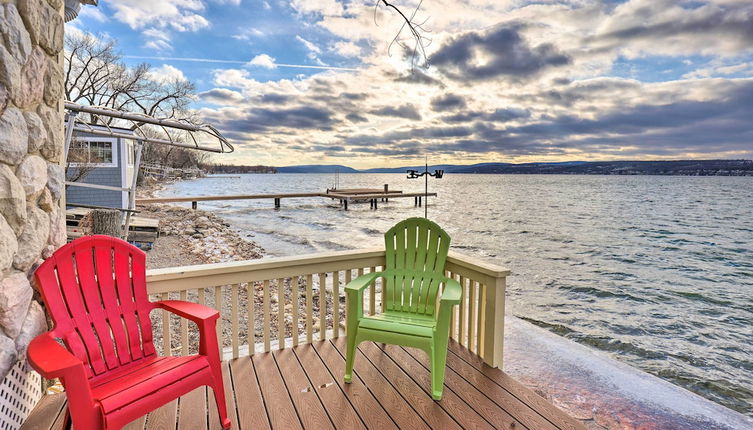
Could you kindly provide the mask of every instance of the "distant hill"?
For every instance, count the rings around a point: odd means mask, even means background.
[[[674,175],[697,176],[753,176],[753,160],[678,160],[676,161],[624,161],[590,162],[580,161],[544,163],[524,163],[520,164],[504,163],[482,163],[470,165],[457,165],[445,164],[429,166],[429,170],[441,169],[448,173],[511,174],[584,174],[607,175]],[[304,165],[296,166],[277,167],[277,172],[285,173],[404,173],[408,170],[423,170],[424,166],[407,166],[395,168],[377,168],[358,170],[346,166],[336,165]]]

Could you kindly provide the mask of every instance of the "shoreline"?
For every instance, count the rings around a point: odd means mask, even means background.
[[[637,368],[625,364],[605,354],[524,322],[512,322],[513,317],[508,317],[505,354],[505,371],[538,394],[583,423],[590,429],[741,429],[753,427],[753,419],[697,395],[679,386],[674,385]],[[645,398],[637,396],[632,392],[639,382]],[[223,223],[228,230],[230,225],[220,217],[215,217]],[[166,185],[161,184],[151,192],[156,193]],[[190,239],[200,243],[202,239],[190,236]],[[203,212],[184,208],[179,208],[189,212]],[[588,363],[592,364],[598,369],[589,369]],[[290,290],[289,283],[285,284],[287,294]],[[331,327],[331,321],[327,320],[327,327]],[[621,378],[614,377],[616,372]]]

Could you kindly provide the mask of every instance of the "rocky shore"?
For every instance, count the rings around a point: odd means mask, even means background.
[[[160,237],[155,241],[151,250],[147,251],[147,269],[154,269],[257,259],[262,258],[265,252],[259,245],[245,239],[224,220],[210,212],[165,204],[139,206],[139,216],[156,219],[160,221]],[[249,339],[251,330],[256,343],[262,342],[263,328],[261,315],[263,315],[263,284],[258,282],[251,284],[240,284],[238,297],[239,307],[239,339]],[[303,279],[293,278],[282,281],[286,316],[284,320],[286,337],[293,336],[292,310],[292,282],[298,282],[301,295],[298,299],[299,314],[303,315],[305,311],[305,285]],[[230,288],[223,288],[222,301],[217,307],[212,289],[205,290],[206,305],[216,308],[221,308],[223,337],[221,341],[224,347],[230,346],[231,331],[230,314],[231,293]],[[276,342],[278,330],[277,315],[279,308],[278,282],[273,280],[270,284],[270,339]],[[180,349],[180,326],[177,318],[170,321],[171,337],[171,348],[177,353]],[[163,328],[161,315],[152,313],[155,337],[155,344],[161,349]],[[320,326],[318,283],[314,283],[313,325],[316,332]],[[152,183],[139,190],[140,197],[152,197],[165,185]],[[190,326],[189,331],[189,351],[194,352],[198,349],[198,332]],[[253,294],[254,313],[257,317],[253,329],[248,322],[250,299]],[[185,299],[198,302],[197,292],[191,290]],[[327,291],[326,296],[327,307],[332,307],[332,295]],[[326,329],[332,329],[331,315],[327,315]],[[298,325],[299,333],[305,329],[303,318]],[[172,293],[169,299],[180,299],[179,293]]]

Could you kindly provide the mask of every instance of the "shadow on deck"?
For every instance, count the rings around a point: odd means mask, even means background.
[[[343,384],[345,337],[266,353],[261,353],[224,362],[223,366],[229,413],[234,429],[297,429],[352,429],[365,428],[383,430],[395,428],[408,429],[434,428],[439,429],[480,428],[527,429],[584,429],[583,425],[501,371],[483,364],[479,357],[452,340],[448,357],[443,401],[436,402],[431,399],[429,363],[424,353],[417,350],[368,342],[361,344],[355,363],[355,373],[352,384]],[[219,425],[212,392],[202,387],[128,425],[126,430],[181,429],[218,429]],[[62,429],[65,415],[65,395],[59,394],[45,397],[21,429]]]

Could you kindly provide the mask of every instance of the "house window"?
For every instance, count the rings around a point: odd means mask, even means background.
[[[72,143],[69,151],[68,158],[72,165],[76,165],[89,164],[104,167],[112,167],[116,166],[114,159],[114,140],[97,139],[95,140],[77,140]]]

